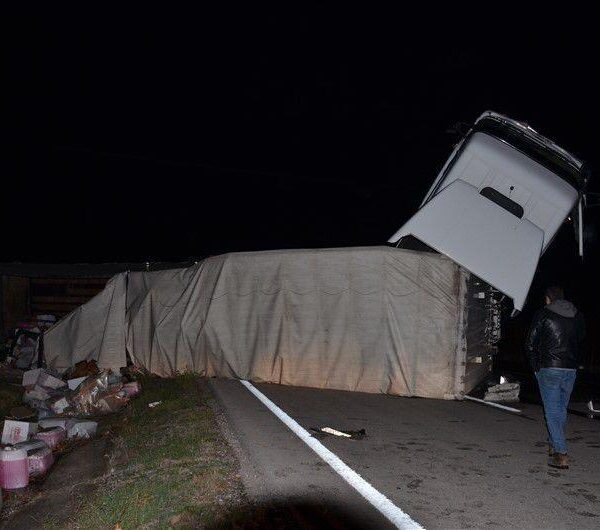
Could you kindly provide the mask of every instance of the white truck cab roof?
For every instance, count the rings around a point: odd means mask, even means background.
[[[417,213],[388,240],[398,245],[407,236],[413,236],[437,251],[444,254],[512,299],[516,310],[522,310],[540,257],[551,242],[562,224],[575,207],[585,186],[586,177],[582,169],[582,162],[528,126],[496,113],[489,111],[481,115],[469,131],[456,147],[431,187]]]

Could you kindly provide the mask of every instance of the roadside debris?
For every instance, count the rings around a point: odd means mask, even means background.
[[[55,459],[51,447],[43,447],[29,453],[27,459],[29,476],[37,476],[44,475],[54,463]]]
[[[61,442],[65,440],[66,436],[66,431],[62,428],[57,426],[43,431],[38,432],[35,436],[35,439],[44,442],[49,448],[53,449],[58,446]]]
[[[342,437],[346,437],[350,439],[351,435],[344,432],[339,431],[329,427],[324,427],[320,429],[321,431],[335,436]]]
[[[366,433],[365,429],[355,430],[339,430],[329,427],[313,428],[315,427],[309,429],[314,432],[322,435],[323,433],[339,437],[355,439],[361,439],[366,437]]]
[[[155,401],[157,402],[152,402],[148,404],[149,409],[150,408],[153,408],[161,404],[163,402],[161,401]]]
[[[68,429],[67,434],[69,438],[90,438],[96,435],[97,427],[97,422],[91,421],[77,421]]]
[[[519,402],[520,383],[511,383],[505,382],[489,387],[484,396],[484,401],[497,402]]]
[[[29,482],[29,472],[27,454],[27,450],[11,447],[4,447],[0,454],[0,486],[4,489],[12,490],[13,489],[19,489],[27,486]]]
[[[34,435],[37,431],[37,423],[11,420],[5,420],[2,433],[2,444],[14,444],[26,441],[29,437]]]
[[[19,380],[24,389],[22,400],[26,405],[13,407],[4,422],[2,430],[2,447],[0,451],[0,486],[5,489],[19,489],[27,486],[31,477],[44,475],[53,465],[57,453],[65,450],[77,440],[93,438],[97,433],[99,423],[90,417],[117,412],[142,390],[140,383],[133,380],[136,374],[130,370],[124,370],[123,375],[99,370],[95,361],[81,361],[62,377],[50,369],[38,368],[24,371],[18,370],[21,375]],[[152,406],[161,403],[156,401]]]
[[[25,370],[31,367],[38,360],[38,356],[44,352],[40,340],[42,333],[49,329],[56,321],[55,315],[38,315],[35,318],[17,323],[15,328],[10,329],[2,345],[4,350],[8,354],[7,358],[12,368]]]

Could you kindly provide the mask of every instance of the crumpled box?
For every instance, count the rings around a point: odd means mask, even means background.
[[[128,398],[122,388],[122,383],[110,384],[111,374],[108,370],[94,376],[91,376],[79,386],[76,393],[72,396],[71,401],[73,407],[78,414],[89,415],[101,413],[108,413],[115,412],[121,408],[128,402]]]

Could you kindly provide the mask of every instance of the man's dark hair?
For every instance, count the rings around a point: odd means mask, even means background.
[[[564,299],[564,291],[562,287],[558,286],[554,285],[556,286],[550,286],[546,289],[545,294],[545,296],[549,298],[550,302],[554,302],[558,300]]]

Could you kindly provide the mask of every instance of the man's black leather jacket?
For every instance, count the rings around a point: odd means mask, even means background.
[[[578,368],[581,361],[581,347],[585,332],[585,326],[583,315],[577,310],[573,304],[565,300],[557,300],[538,311],[534,317],[526,342],[526,353],[531,366],[536,373],[541,368],[553,367],[558,368]]]

